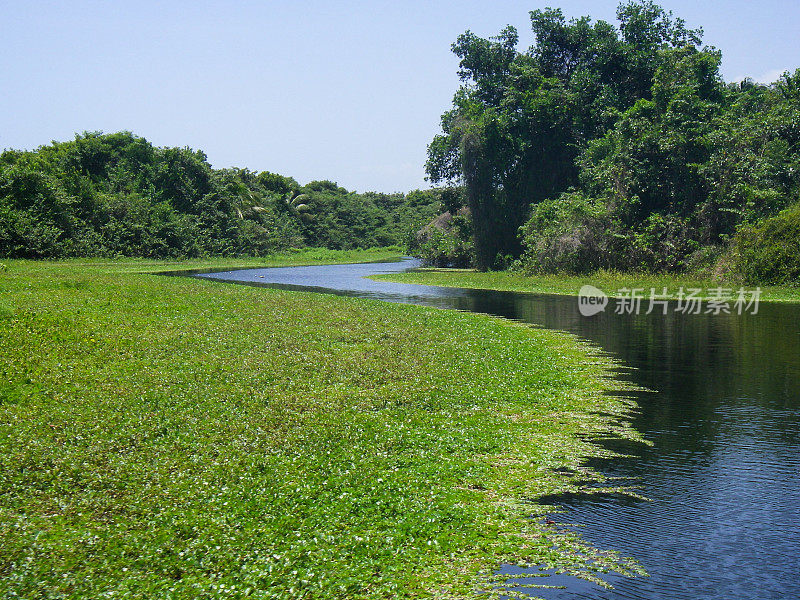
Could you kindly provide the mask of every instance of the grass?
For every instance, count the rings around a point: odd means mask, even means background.
[[[620,296],[620,290],[639,288],[647,298],[652,287],[660,295],[666,286],[669,297],[676,298],[681,287],[687,292],[691,288],[702,290],[696,297],[708,298],[713,294],[712,289],[722,287],[730,290],[735,299],[737,290],[742,287],[749,292],[756,287],[704,278],[662,274],[626,273],[603,271],[590,275],[574,276],[564,274],[528,276],[515,272],[480,272],[464,269],[421,269],[413,272],[374,276],[374,279],[426,285],[526,292],[543,294],[576,295],[584,284],[593,285],[613,297]],[[760,300],[765,301],[800,302],[800,287],[782,286],[762,286]]]
[[[387,261],[400,259],[404,256],[398,247],[387,247],[362,250],[332,250],[324,248],[311,248],[293,249],[266,257],[248,257],[228,258],[224,257],[156,260],[135,258],[116,258],[112,259],[92,258],[80,258],[64,260],[57,263],[77,268],[82,266],[103,269],[110,273],[157,273],[167,271],[186,271],[206,269],[222,269],[296,266],[319,264],[337,264]],[[20,264],[29,264],[24,261],[6,261],[5,266],[13,262]],[[0,273],[4,270],[3,263],[0,263]]]
[[[585,575],[612,568],[634,574],[638,567],[612,553],[602,552],[532,515],[544,514],[534,499],[544,494],[580,489],[586,479],[603,479],[581,466],[584,457],[605,453],[586,438],[606,435],[635,436],[625,421],[631,402],[602,391],[624,387],[609,375],[612,362],[567,334],[536,329],[484,316],[325,295],[236,286],[212,281],[147,274],[175,264],[141,261],[7,261],[0,277],[0,591],[3,598],[378,598],[469,597],[498,583],[493,575],[500,562],[553,566]],[[306,262],[307,255],[224,262],[228,267]],[[183,268],[221,266],[219,261],[181,262]],[[340,253],[321,260],[345,259]]]

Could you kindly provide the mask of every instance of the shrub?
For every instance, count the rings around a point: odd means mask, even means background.
[[[546,200],[534,206],[530,218],[521,229],[525,251],[522,260],[523,271],[529,274],[551,272],[584,273],[614,266],[614,247],[620,242],[614,236],[609,211],[601,201],[589,198],[578,192],[570,192],[552,200]]]
[[[605,269],[629,271],[640,270],[667,272],[683,271],[688,267],[690,258],[701,248],[696,239],[697,233],[688,219],[677,215],[652,212],[635,226],[625,225],[625,209],[610,201],[587,197],[580,192],[568,192],[553,200],[546,200],[534,206],[528,222],[521,228],[525,250],[522,260],[523,271],[530,274],[559,272],[579,274]]]
[[[754,225],[742,227],[733,238],[726,261],[733,273],[739,275],[748,283],[765,284],[800,284],[800,204],[796,204],[773,217],[765,219]]]
[[[696,240],[697,234],[686,219],[672,214],[651,213],[633,232],[627,252],[627,265],[618,260],[617,268],[638,269],[660,272],[679,272],[687,269],[690,257],[698,252],[700,245]]]
[[[457,214],[453,215],[449,212],[441,214],[413,236],[409,243],[409,252],[413,255],[421,258],[425,265],[440,267],[450,267],[465,268],[473,265],[474,249],[471,218],[467,209],[461,209]]]

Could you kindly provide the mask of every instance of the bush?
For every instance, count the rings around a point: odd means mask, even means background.
[[[114,134],[86,133],[69,142],[52,144],[31,152],[9,150],[0,152],[0,258],[46,258],[80,256],[131,256],[157,258],[194,257],[204,255],[264,255],[292,247],[310,245],[346,249],[400,244],[407,229],[417,229],[434,215],[440,204],[439,194],[431,190],[419,190],[406,194],[351,193],[331,182],[317,181],[301,187],[295,180],[271,173],[254,173],[242,168],[212,169],[204,153],[186,148],[156,148],[143,138],[125,132]]]
[[[800,204],[796,204],[773,217],[765,219],[755,225],[741,228],[733,238],[726,261],[731,271],[740,276],[749,284],[800,284]]]
[[[562,272],[576,274],[585,273],[614,266],[615,247],[620,241],[614,237],[609,211],[601,201],[589,198],[578,192],[564,193],[557,199],[544,201],[534,206],[530,218],[521,229],[525,251],[522,260],[522,270],[528,274]]]
[[[671,214],[652,213],[633,230],[626,254],[627,264],[619,261],[615,268],[638,269],[659,272],[681,272],[687,269],[691,257],[698,253],[700,246],[696,239],[697,235],[687,219]]]
[[[553,200],[546,200],[534,206],[530,218],[521,229],[525,251],[521,261],[523,271],[529,274],[562,272],[572,274],[590,273],[602,269],[629,271],[636,270],[676,272],[687,269],[689,259],[697,253],[700,247],[696,239],[696,232],[689,220],[676,215],[653,212],[635,226],[625,225],[624,210],[612,202],[588,197],[579,192],[568,192]]]
[[[439,267],[447,267],[466,268],[473,265],[474,249],[471,218],[467,209],[461,209],[457,214],[453,215],[449,212],[441,214],[413,236],[408,245],[411,255],[421,258],[425,265]]]

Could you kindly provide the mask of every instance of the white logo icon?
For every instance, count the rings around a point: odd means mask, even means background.
[[[578,299],[579,307],[579,311],[583,316],[588,317],[592,316],[604,310],[608,303],[608,296],[601,290],[591,285],[583,285],[579,291]]]

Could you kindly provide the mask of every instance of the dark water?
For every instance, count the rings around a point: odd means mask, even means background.
[[[411,261],[393,263],[252,270],[200,275],[255,285],[267,284],[486,313],[573,332],[615,355],[634,370],[621,376],[656,392],[639,394],[640,411],[633,423],[654,445],[625,447],[634,457],[593,464],[609,475],[637,478],[650,502],[604,498],[562,498],[559,503],[570,509],[555,520],[578,524],[583,535],[600,548],[613,548],[638,560],[650,574],[647,578],[606,577],[615,589],[609,590],[566,576],[549,577],[547,585],[565,585],[564,589],[535,591],[545,599],[800,599],[800,336],[800,306],[762,303],[757,315],[681,315],[671,310],[666,314],[617,315],[607,311],[589,318],[579,315],[576,298],[490,291],[453,289],[378,282],[362,279],[365,275],[403,270],[416,265]]]

